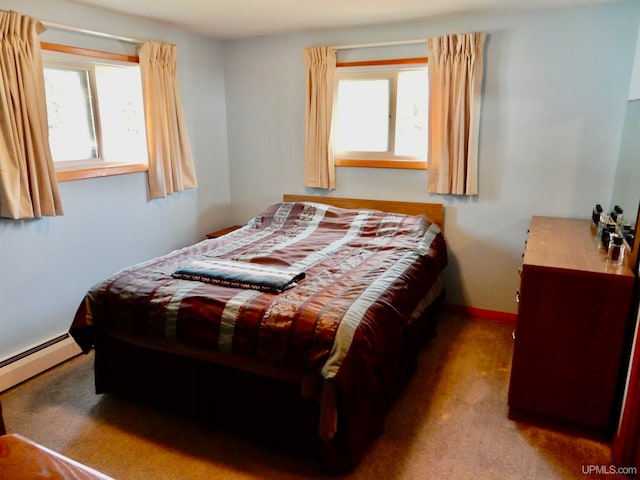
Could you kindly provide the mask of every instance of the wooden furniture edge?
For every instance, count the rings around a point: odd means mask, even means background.
[[[242,228],[242,225],[233,225],[228,227],[222,228],[217,230],[206,234],[206,238],[211,239],[213,238],[217,238],[232,232],[238,229]]]
[[[0,458],[0,469],[2,473],[0,477],[7,480],[33,478],[71,478],[79,480],[113,480],[112,478],[90,467],[59,453],[16,433],[12,433],[0,436],[0,443],[4,453]]]
[[[426,215],[429,219],[442,228],[444,220],[444,208],[442,203],[431,203],[379,200],[307,195],[283,194],[283,201],[288,202],[313,202],[327,204],[341,208],[361,208],[379,210],[393,213],[397,213],[413,215]]]
[[[0,401],[0,436],[3,435],[7,434],[6,430],[3,417],[2,410],[2,406]]]

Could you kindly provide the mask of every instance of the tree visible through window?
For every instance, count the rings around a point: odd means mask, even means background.
[[[98,152],[92,100],[89,84],[89,72],[84,70],[57,68],[44,68],[49,130],[50,147],[54,161],[59,160],[85,160],[98,158]]]
[[[57,167],[62,167],[80,162],[97,166],[106,162],[129,163],[147,163],[146,137],[139,65],[122,62],[111,62],[74,55],[47,52],[44,56],[44,71],[49,127],[49,139],[53,159]]]
[[[415,64],[362,66],[338,68],[334,116],[334,146],[337,165],[362,166],[388,166],[402,168],[425,168],[427,154],[428,80],[426,63]]]

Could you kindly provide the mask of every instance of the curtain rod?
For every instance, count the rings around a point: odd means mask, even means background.
[[[422,43],[426,43],[427,39],[420,39],[401,41],[387,42],[347,45],[329,47],[335,50],[340,50],[357,49],[378,47],[397,46],[416,44]]]
[[[57,30],[61,30],[74,32],[84,34],[107,38],[117,40],[128,43],[138,44],[140,45],[145,43],[145,40],[143,40],[127,37],[110,34],[81,28],[68,25],[46,21],[40,20],[46,27]]]

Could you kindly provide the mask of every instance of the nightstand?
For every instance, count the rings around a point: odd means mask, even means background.
[[[240,228],[242,228],[243,227],[239,225],[236,225],[228,227],[212,232],[208,233],[207,232],[206,237],[209,239],[217,238],[234,231]]]

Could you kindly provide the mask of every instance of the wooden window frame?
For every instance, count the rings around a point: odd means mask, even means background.
[[[427,162],[416,160],[397,160],[342,158],[335,157],[334,162],[336,167],[385,168],[404,169],[427,170]],[[396,65],[403,65],[428,64],[428,57],[413,57],[415,58],[391,59],[375,60],[348,62],[337,62],[336,68],[351,67],[387,66]]]
[[[62,182],[83,179],[133,173],[144,172],[148,171],[148,165],[143,163],[108,162],[104,160],[103,165],[97,166],[93,164],[89,166],[83,166],[80,164],[56,168],[56,177],[58,182]],[[119,61],[131,63],[139,63],[138,57],[134,56],[83,48],[76,47],[45,42],[41,42],[41,48],[44,50],[69,54],[115,61]]]

